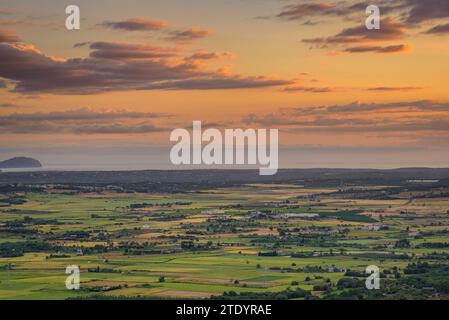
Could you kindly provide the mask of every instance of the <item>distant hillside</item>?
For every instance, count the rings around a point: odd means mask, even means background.
[[[113,171],[47,171],[25,172],[5,172],[0,175],[0,187],[9,184],[65,184],[85,186],[113,186],[132,192],[190,192],[194,190],[201,190],[212,188],[235,186],[244,184],[265,183],[271,183],[278,184],[289,183],[308,187],[327,188],[336,188],[359,185],[394,186],[404,186],[411,189],[428,188],[449,188],[449,168],[411,168],[382,170],[372,169],[316,169],[280,169],[275,176],[259,176],[259,170],[181,170]]]
[[[31,168],[42,167],[42,164],[37,160],[32,158],[24,157],[15,157],[4,161],[0,161],[0,168]]]

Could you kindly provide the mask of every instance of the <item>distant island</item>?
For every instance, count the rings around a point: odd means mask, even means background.
[[[37,160],[32,158],[26,157],[15,157],[4,161],[0,161],[0,168],[4,168],[2,169],[9,168],[35,168],[42,167],[42,164]]]

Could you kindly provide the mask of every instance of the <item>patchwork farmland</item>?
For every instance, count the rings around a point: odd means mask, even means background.
[[[449,200],[444,187],[429,185],[334,185],[310,186],[289,181],[283,183],[235,183],[231,186],[199,187],[188,192],[134,192],[109,186],[97,186],[53,184],[4,184],[0,196],[0,299],[280,299],[394,299],[398,298],[445,299],[449,297]],[[70,265],[80,266],[80,290],[67,290],[65,268]],[[379,290],[367,290],[365,269],[371,265],[379,267],[381,286]]]

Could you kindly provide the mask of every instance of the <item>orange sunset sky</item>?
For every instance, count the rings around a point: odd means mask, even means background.
[[[193,120],[201,120],[206,125],[222,128],[278,128],[280,137],[280,163],[285,167],[372,167],[447,166],[449,148],[449,0],[304,1],[294,0],[215,0],[42,1],[1,0],[0,8],[0,160],[17,155],[34,156],[50,166],[107,164],[114,165],[133,165],[137,168],[165,168],[168,157],[169,133],[175,128],[191,126]],[[81,29],[70,31],[65,28],[65,6],[77,4],[81,12]],[[367,30],[365,8],[371,4],[378,5],[381,12],[381,30]]]

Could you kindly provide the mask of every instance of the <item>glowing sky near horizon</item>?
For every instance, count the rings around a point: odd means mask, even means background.
[[[169,133],[174,128],[191,126],[193,119],[220,128],[279,128],[281,143],[285,150],[283,164],[287,166],[311,166],[315,163],[331,166],[347,166],[402,166],[413,165],[444,166],[449,146],[449,2],[436,0],[420,1],[413,0],[377,1],[382,15],[381,30],[368,31],[364,28],[366,15],[364,8],[371,2],[354,0],[338,1],[253,0],[71,1],[81,9],[81,31],[65,30],[65,3],[61,1],[19,1],[2,0],[0,9],[0,159],[19,153],[24,155],[45,154],[59,154],[61,163],[74,156],[69,149],[76,149],[78,158],[98,163],[111,156],[107,151],[101,161],[94,156],[122,145],[133,150],[167,145]],[[138,157],[140,153],[128,151],[131,157]]]

